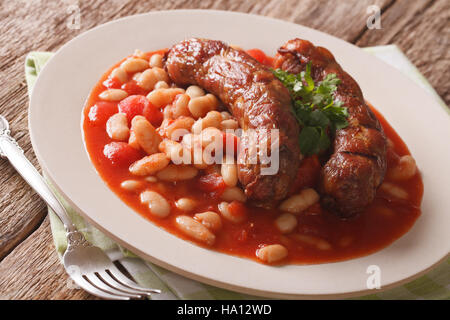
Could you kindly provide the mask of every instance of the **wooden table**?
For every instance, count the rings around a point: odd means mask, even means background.
[[[2,82],[0,89],[0,113],[10,121],[13,134],[34,164],[38,165],[31,147],[27,126],[27,110],[28,102],[27,89],[24,80],[24,58],[29,51],[55,51],[66,42],[86,30],[111,20],[134,14],[157,10],[193,8],[229,10],[269,16],[294,22],[326,32],[362,47],[396,43],[428,79],[446,103],[450,104],[450,2],[445,0],[344,0],[339,2],[331,0],[234,0],[148,1],[130,0],[126,1],[26,0],[4,1],[0,4],[0,78]],[[71,289],[70,282],[55,252],[45,205],[12,168],[6,160],[0,160],[0,298],[9,299],[91,299],[95,298],[81,290]],[[366,24],[369,14],[366,9],[373,3],[381,8],[381,29],[368,29]],[[81,12],[79,29],[68,28],[77,9]]]

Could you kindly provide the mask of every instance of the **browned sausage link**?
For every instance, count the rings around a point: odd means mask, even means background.
[[[179,85],[197,84],[220,98],[230,111],[238,120],[243,131],[238,158],[238,175],[248,197],[257,205],[269,208],[285,197],[294,179],[296,170],[298,169],[300,152],[298,144],[299,126],[292,112],[292,107],[289,93],[279,80],[275,78],[270,70],[258,62],[243,51],[234,49],[220,41],[201,39],[190,39],[179,43],[173,46],[168,53],[166,59],[166,68],[171,79]],[[280,136],[279,145],[279,169],[276,175],[261,175],[261,163],[253,164],[248,162],[249,137],[244,133],[249,129],[279,129]]]
[[[298,39],[289,41],[279,49],[275,62],[275,67],[293,73],[299,73],[305,69],[307,63],[311,62],[311,72],[314,82],[321,82],[327,75],[334,72],[341,81],[335,94],[335,99],[341,100],[346,106],[349,113],[349,126],[336,132],[333,152],[330,158],[322,170],[320,188],[322,195],[322,203],[344,217],[349,217],[361,211],[372,202],[375,196],[377,187],[382,183],[386,169],[386,138],[378,120],[366,104],[359,86],[354,79],[343,70],[329,51],[321,47],[316,47],[309,41]]]

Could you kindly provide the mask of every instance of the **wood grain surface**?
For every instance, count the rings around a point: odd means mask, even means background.
[[[27,115],[28,99],[23,66],[26,54],[31,51],[55,51],[70,39],[95,26],[125,16],[157,10],[182,9],[212,9],[236,11],[268,16],[301,24],[333,35],[362,47],[387,44],[397,44],[428,79],[446,103],[450,104],[450,52],[449,48],[450,30],[450,2],[446,0],[341,0],[236,0],[146,1],[130,0],[126,1],[112,0],[108,1],[42,0],[0,1],[0,78],[2,82],[0,89],[0,113],[10,121],[13,135],[18,141],[33,164],[38,165],[31,147],[27,126]],[[83,291],[74,289],[58,260],[53,244],[45,205],[12,168],[7,161],[0,160],[0,299],[94,299]],[[381,9],[381,29],[368,29],[365,24],[369,16],[367,9],[370,5],[378,5]],[[74,8],[80,10],[80,29],[70,28]]]

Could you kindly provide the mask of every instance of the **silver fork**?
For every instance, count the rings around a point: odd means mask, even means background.
[[[10,135],[9,124],[5,118],[0,115],[0,157],[7,158],[14,167],[24,179],[41,197],[56,214],[61,220],[67,233],[68,246],[63,256],[64,267],[74,282],[86,291],[96,296],[107,299],[117,299],[121,300],[138,299],[142,299],[149,296],[153,293],[160,293],[160,290],[144,288],[132,281],[120,271],[103,251],[99,248],[88,243],[81,232],[77,231],[70,219],[65,209],[53,193],[43,178],[31,163],[27,160],[18,144]]]

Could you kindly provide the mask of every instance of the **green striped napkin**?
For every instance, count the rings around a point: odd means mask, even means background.
[[[60,198],[77,228],[84,233],[88,241],[101,248],[108,254],[111,259],[120,261],[123,265],[139,284],[148,287],[162,289],[162,294],[153,296],[153,299],[253,299],[258,298],[214,287],[191,280],[166,270],[139,258],[132,253],[116,244],[78,215],[68,204],[64,199]],[[383,292],[357,298],[358,299],[450,299],[450,260],[449,258],[427,274],[407,284]],[[410,77],[423,88],[432,94],[441,105],[448,110],[445,104],[423,76],[395,45],[374,47],[364,49],[400,70]],[[29,94],[41,69],[54,53],[48,52],[32,52],[27,55],[25,66],[25,72]],[[60,257],[64,252],[67,246],[64,228],[62,224],[53,212],[49,209],[49,214],[52,232],[56,249]]]

